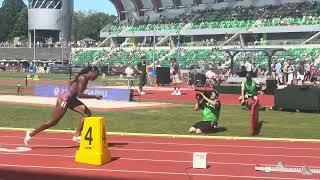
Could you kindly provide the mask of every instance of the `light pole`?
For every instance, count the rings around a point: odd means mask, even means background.
[[[155,27],[154,25],[154,30],[153,45],[153,69],[154,71],[156,66],[155,63],[155,55],[156,41],[156,32]]]
[[[59,34],[59,39],[61,46],[61,51],[62,55],[61,53],[62,67],[64,64],[64,49],[63,45],[64,47],[63,43],[64,37],[62,30]]]
[[[178,28],[177,34],[178,32],[178,36],[177,49],[177,60],[179,63],[180,57],[180,25]]]
[[[36,33],[35,32],[35,28],[33,34],[34,35],[33,40],[33,50],[34,48],[33,53],[34,58],[33,59],[35,63],[35,59],[36,53],[35,45],[36,41],[35,43],[35,37]]]

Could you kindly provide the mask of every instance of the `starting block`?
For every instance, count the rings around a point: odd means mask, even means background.
[[[82,132],[80,146],[78,151],[76,152],[75,161],[76,162],[94,165],[102,165],[110,161],[111,160],[111,156],[110,152],[108,148],[108,144],[106,139],[105,126],[105,121],[103,117],[87,117],[84,121],[84,126]]]
[[[282,163],[284,162],[280,162],[276,165],[266,166],[260,166],[256,165],[255,168],[256,171],[263,171],[267,173],[277,172],[292,173],[300,173],[304,175],[307,175],[320,174],[320,168],[309,168],[308,166],[298,167],[287,167]]]

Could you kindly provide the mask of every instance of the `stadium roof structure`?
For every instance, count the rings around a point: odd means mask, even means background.
[[[231,49],[225,49],[221,50],[224,51],[230,55],[231,59],[231,74],[233,74],[234,58],[238,53],[243,52],[263,52],[267,55],[269,59],[268,60],[269,73],[273,72],[272,71],[271,63],[272,58],[276,52],[281,51],[286,51],[285,49],[281,48],[233,48]]]
[[[126,12],[130,11],[134,11],[135,12],[140,16],[144,16],[145,11],[153,11],[157,13],[160,12],[165,9],[176,9],[183,8],[189,6],[194,6],[198,5],[202,3],[202,0],[189,0],[188,2],[181,0],[151,0],[147,1],[143,0],[110,0],[112,4],[113,3],[116,8],[120,20],[124,20],[126,15]]]

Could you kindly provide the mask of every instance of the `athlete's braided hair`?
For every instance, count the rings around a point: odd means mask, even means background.
[[[81,75],[89,73],[91,71],[93,71],[100,72],[99,68],[96,66],[88,66],[84,68],[75,76],[74,80],[71,81],[71,83],[77,81],[78,81],[78,79]]]

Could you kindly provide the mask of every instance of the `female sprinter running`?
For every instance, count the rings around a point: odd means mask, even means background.
[[[88,117],[91,116],[91,113],[87,106],[82,103],[78,98],[94,98],[99,100],[103,97],[100,95],[91,95],[83,94],[86,88],[89,80],[93,81],[98,77],[100,73],[99,69],[95,66],[90,66],[81,70],[77,76],[73,80],[69,82],[68,87],[68,91],[58,96],[55,109],[50,119],[32,131],[27,131],[24,141],[25,144],[28,145],[31,138],[40,132],[54,126],[59,122],[66,112],[68,108],[74,111],[79,113],[81,116],[80,124],[74,137],[73,136],[73,141],[79,142],[81,133],[83,127],[84,117]]]

